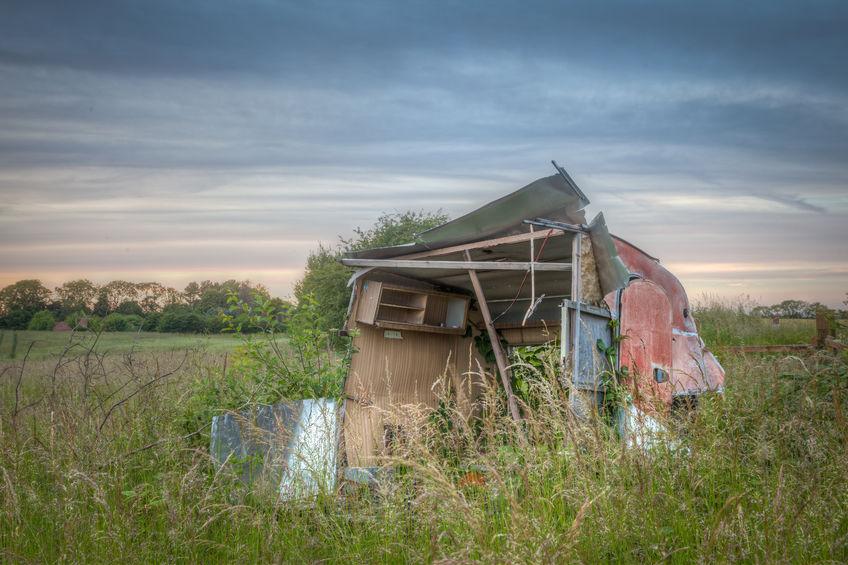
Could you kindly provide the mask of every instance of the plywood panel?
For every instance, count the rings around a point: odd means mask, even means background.
[[[444,322],[446,317],[448,305],[448,297],[439,295],[434,295],[428,298],[424,322],[425,324],[432,325],[438,325]]]
[[[344,443],[348,464],[352,466],[373,466],[381,452],[384,432],[383,423],[386,411],[402,405],[418,405],[425,408],[434,408],[438,405],[439,379],[443,377],[455,396],[459,408],[470,417],[474,412],[474,402],[479,396],[481,389],[476,350],[472,339],[463,336],[406,331],[401,331],[401,339],[386,338],[383,329],[358,323],[354,345],[358,351],[352,358],[350,371],[345,384],[345,392],[347,397],[344,427]]]
[[[375,281],[363,281],[361,294],[356,301],[355,310],[357,313],[357,321],[367,324],[373,324],[378,310],[382,287],[382,283]]]

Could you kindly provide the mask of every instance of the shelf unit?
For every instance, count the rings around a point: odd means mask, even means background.
[[[376,281],[364,281],[356,318],[357,322],[388,329],[454,334],[465,334],[466,328],[469,298],[462,295],[392,285]]]

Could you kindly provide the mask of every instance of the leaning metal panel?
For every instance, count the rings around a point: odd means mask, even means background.
[[[604,390],[602,374],[611,368],[605,356],[598,347],[599,340],[607,347],[612,344],[612,330],[610,326],[610,314],[602,309],[581,303],[580,312],[580,319],[581,329],[579,334],[580,338],[579,368],[571,376],[571,385],[579,389],[600,391]],[[571,301],[564,301],[562,309],[562,336],[570,335],[570,326],[575,318],[574,314],[576,304]]]

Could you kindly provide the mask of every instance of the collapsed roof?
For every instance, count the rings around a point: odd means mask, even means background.
[[[572,244],[575,233],[556,230],[557,225],[566,224],[588,233],[591,243],[591,257],[596,265],[600,290],[597,300],[628,283],[629,272],[618,257],[615,245],[601,213],[587,227],[584,210],[590,202],[566,172],[554,163],[558,173],[537,180],[518,190],[451,221],[416,235],[414,242],[402,245],[371,249],[350,253],[343,262],[351,266],[363,267],[352,277],[351,283],[366,273],[383,272],[430,283],[447,289],[469,293],[473,291],[467,272],[453,267],[442,269],[432,263],[425,268],[410,264],[401,267],[385,259],[401,259],[458,262],[465,261],[495,263],[507,262],[536,262],[538,270],[533,274],[535,295],[532,296],[526,270],[477,270],[478,275],[495,318],[505,323],[522,321],[523,309],[510,307],[517,301],[526,301],[545,295],[533,313],[536,320],[554,320],[559,318],[562,299],[571,295],[571,277],[555,270],[542,270],[537,265],[547,263],[563,265],[572,263]],[[509,236],[526,235],[532,228],[549,231],[547,237],[535,239],[535,247],[528,246],[528,239],[510,241]],[[528,255],[531,248],[536,255],[532,258]]]

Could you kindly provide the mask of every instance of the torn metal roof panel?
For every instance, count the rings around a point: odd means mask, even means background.
[[[561,174],[557,174],[539,179],[520,189],[485,205],[461,217],[426,231],[418,235],[417,240],[431,248],[441,247],[500,236],[517,234],[526,231],[523,219],[546,215],[558,220],[581,224],[586,222],[583,210],[589,203],[588,199],[577,193]]]
[[[604,295],[626,286],[629,279],[630,272],[621,260],[612,237],[607,228],[603,213],[599,213],[592,221],[589,227],[589,236],[592,243],[600,287]]]
[[[415,243],[367,250],[351,253],[351,257],[376,259],[394,257],[427,250],[525,232],[524,219],[542,216],[555,220],[576,224],[585,224],[584,208],[590,203],[582,194],[575,190],[562,174],[557,174],[539,179],[520,189],[485,205],[465,215],[417,235]]]

